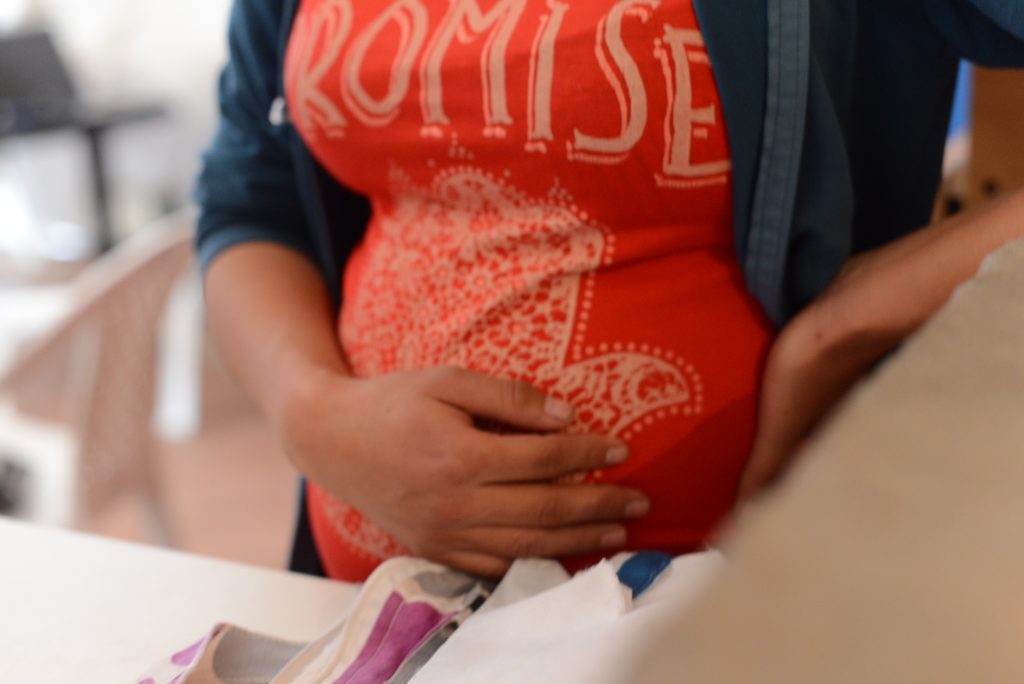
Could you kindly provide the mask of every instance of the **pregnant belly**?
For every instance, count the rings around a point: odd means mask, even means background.
[[[616,246],[617,235],[562,206],[540,207],[494,188],[474,186],[469,196],[443,204],[408,197],[378,211],[365,240],[346,270],[344,309],[339,324],[342,346],[355,373],[362,377],[452,364],[494,376],[525,380],[577,407],[577,419],[569,431],[613,435],[629,443],[632,458],[623,465],[589,475],[590,481],[619,482],[643,489],[653,501],[650,516],[630,526],[630,546],[681,553],[699,547],[731,505],[737,480],[752,439],[755,400],[761,362],[772,332],[744,291],[729,249],[685,251],[641,259]],[[321,508],[319,538],[333,530],[336,545],[352,547],[367,559],[401,552],[397,545],[346,505],[314,491]],[[503,211],[486,211],[489,202]]]

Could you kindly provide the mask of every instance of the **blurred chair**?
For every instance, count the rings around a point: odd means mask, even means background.
[[[141,494],[149,510],[153,540],[168,544],[172,537],[166,516],[156,464],[152,426],[160,323],[171,289],[191,264],[191,211],[163,219],[109,253],[80,275],[75,283],[76,301],[68,315],[17,359],[0,380],[0,459],[19,464],[28,472],[28,488],[17,515],[45,523],[77,526],[120,495],[135,492]]]

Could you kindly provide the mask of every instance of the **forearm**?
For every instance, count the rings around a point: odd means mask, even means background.
[[[821,301],[819,328],[830,330],[840,339],[874,342],[882,353],[897,344],[929,319],[948,299],[956,287],[974,275],[983,259],[1002,245],[1024,237],[1024,189],[965,213],[918,231],[894,243],[855,258]]]
[[[324,376],[348,375],[349,371],[337,341],[335,312],[319,271],[307,259],[287,248],[267,243],[252,243],[234,247],[217,258],[211,265],[204,279],[209,325],[226,365],[272,421],[282,420],[289,403],[294,403]]]

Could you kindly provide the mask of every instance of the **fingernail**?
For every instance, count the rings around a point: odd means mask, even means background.
[[[625,517],[630,518],[639,518],[648,514],[650,510],[650,501],[643,499],[641,499],[628,503],[625,509]]]
[[[619,548],[625,545],[627,540],[626,530],[620,529],[615,531],[607,533],[602,537],[601,542],[602,547],[607,548]]]
[[[606,460],[608,464],[612,465],[621,463],[627,460],[629,456],[629,449],[625,446],[615,446],[608,450],[606,456]]]
[[[550,417],[558,421],[563,422],[569,421],[574,415],[574,408],[571,404],[553,397],[546,397],[544,408],[546,414]]]

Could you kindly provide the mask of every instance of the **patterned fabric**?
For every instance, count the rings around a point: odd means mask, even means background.
[[[699,548],[732,502],[736,481],[751,443],[760,363],[772,333],[743,286],[731,239],[731,165],[718,94],[691,0],[596,0],[586,3],[528,0],[303,0],[289,45],[285,80],[291,118],[310,150],[340,183],[370,197],[374,213],[365,239],[347,264],[339,334],[347,359],[359,377],[449,364],[532,383],[576,405],[579,419],[570,429],[613,435],[628,441],[634,457],[625,465],[589,476],[642,488],[652,497],[653,514],[630,528],[631,545],[678,553]],[[336,579],[361,580],[382,560],[403,552],[399,544],[349,505],[310,485],[311,523],[327,572]]]
[[[232,681],[281,684],[401,684],[407,682],[453,632],[487,598],[492,587],[487,583],[422,559],[402,558],[382,565],[368,580],[345,619],[311,644],[296,644],[254,634],[230,625],[217,625],[208,635],[156,667],[140,684],[219,684]]]
[[[452,677],[445,673],[452,665],[513,671],[504,661],[501,644],[508,643],[513,655],[524,640],[537,646],[537,654],[556,646],[561,639],[577,639],[581,629],[640,629],[645,623],[622,619],[652,604],[674,613],[676,607],[665,602],[681,587],[691,593],[717,564],[713,557],[697,555],[680,562],[696,571],[677,572],[656,583],[668,567],[660,553],[638,553],[606,561],[572,578],[554,561],[518,560],[497,587],[422,559],[402,558],[385,561],[363,586],[347,616],[318,639],[307,644],[289,642],[224,624],[215,626],[206,636],[154,667],[138,684],[399,684],[424,681],[498,681],[493,679]],[[449,641],[468,629],[464,644],[448,648]],[[567,677],[556,681],[592,683],[589,679]],[[538,681],[532,678],[508,681]],[[643,587],[635,583],[641,575]]]

